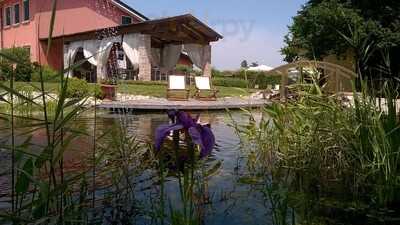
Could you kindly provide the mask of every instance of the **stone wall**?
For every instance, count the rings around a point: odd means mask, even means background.
[[[211,62],[212,60],[212,56],[211,54],[212,50],[211,45],[207,45],[205,48],[204,52],[204,56],[206,59],[206,64],[204,68],[203,69],[203,75],[209,77],[213,76],[212,75],[212,66]]]
[[[151,39],[150,35],[141,35],[142,38],[140,47],[139,48],[139,75],[138,73],[139,80],[148,81],[152,80],[151,79],[151,68],[152,70],[151,61]]]

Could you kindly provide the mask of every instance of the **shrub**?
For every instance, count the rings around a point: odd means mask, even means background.
[[[0,78],[2,80],[6,80],[11,77],[12,69],[12,65],[16,63],[15,74],[15,81],[30,81],[33,71],[33,66],[30,61],[30,54],[28,49],[24,48],[11,48],[9,49],[5,49],[1,50],[2,56],[0,60],[0,69],[1,73]]]
[[[41,67],[42,71],[42,74],[43,82],[59,82],[60,80],[60,76],[57,71],[53,70],[51,67],[47,66],[43,66]],[[34,82],[40,82],[40,69],[41,68],[37,67],[32,74],[32,77],[31,81]]]
[[[232,87],[246,88],[248,83],[245,80],[233,78],[226,78],[228,77],[223,78],[219,77],[215,77],[214,79],[213,77],[213,85],[217,86]]]
[[[68,79],[67,96],[69,98],[81,98],[88,97],[90,94],[90,87],[88,83],[84,80],[76,78],[70,78]]]
[[[296,177],[297,181],[290,181],[302,190],[313,190],[333,196],[347,192],[357,200],[366,200],[381,206],[386,206],[400,202],[400,196],[398,195],[400,167],[399,168],[400,124],[396,110],[396,98],[399,94],[391,88],[385,88],[385,102],[387,109],[379,110],[381,104],[376,101],[376,96],[368,96],[365,83],[361,93],[355,93],[353,102],[349,104],[348,100],[342,101],[336,95],[325,95],[316,83],[297,86],[297,98],[284,104],[276,103],[269,105],[264,109],[261,121],[257,124],[255,118],[250,113],[249,124],[242,125],[234,122],[234,126],[242,137],[244,150],[248,155],[248,164],[254,174],[262,174],[269,170],[278,177],[283,170],[287,177]]]
[[[190,67],[186,65],[182,65],[178,64],[177,66],[176,64],[175,70],[181,72],[185,73],[189,73],[193,72],[193,69]]]
[[[93,87],[91,95],[95,95],[93,96],[98,99],[103,99],[104,97],[104,95],[101,89],[100,85],[96,84]]]
[[[125,81],[120,81],[121,84],[125,84],[138,85],[167,85],[168,82],[166,81],[143,81],[127,80],[123,80]]]
[[[212,77],[224,77],[225,75],[226,74],[222,71],[218,70],[214,68],[212,68]]]
[[[242,69],[237,71],[232,74],[233,76],[234,77],[238,79],[246,79],[246,75],[249,81],[252,81],[256,79],[259,73],[264,73],[262,72],[250,71],[246,71]]]
[[[256,79],[254,84],[257,85],[260,89],[264,89],[268,87],[268,85],[272,85],[271,86],[275,85],[279,85],[281,82],[281,76],[277,75],[269,75],[259,74],[259,75]]]

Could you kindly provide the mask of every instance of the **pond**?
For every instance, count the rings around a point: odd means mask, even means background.
[[[265,190],[266,185],[253,180],[246,164],[247,160],[240,139],[231,124],[233,119],[237,122],[249,122],[248,117],[241,112],[201,112],[201,121],[210,123],[216,139],[216,145],[211,155],[201,160],[190,161],[183,166],[177,166],[172,139],[168,141],[161,151],[172,152],[161,159],[150,147],[154,141],[155,131],[158,126],[170,122],[165,113],[127,114],[112,114],[108,112],[99,112],[96,119],[96,133],[99,138],[96,142],[96,148],[93,148],[93,138],[89,135],[74,140],[64,157],[64,176],[68,177],[81,172],[85,175],[84,184],[74,189],[76,198],[82,198],[85,205],[92,205],[95,207],[83,207],[81,212],[90,224],[209,224],[214,225],[227,224],[231,225],[248,224],[299,224],[298,220],[305,224],[344,224],[357,224],[357,213],[348,214],[338,206],[328,209],[315,207],[320,203],[315,196],[308,198],[301,195],[294,197],[299,202],[288,202],[286,192],[281,190],[270,192]],[[0,212],[10,207],[7,196],[10,185],[9,175],[5,174],[10,166],[10,155],[1,150],[0,158],[2,166],[0,180]],[[88,115],[76,121],[75,129],[89,133],[93,132],[94,118]],[[30,141],[36,147],[45,143],[43,130],[36,130]],[[180,142],[180,151],[185,152],[188,147],[185,143]],[[91,160],[94,155],[98,158],[95,169]],[[95,181],[95,200],[92,199],[93,187]],[[22,143],[25,139],[21,138],[16,141]],[[307,223],[307,218],[312,218],[312,222]],[[18,131],[22,134],[26,127]],[[177,157],[178,161],[186,159]],[[331,213],[337,217],[329,217]],[[3,134],[3,140],[8,138]],[[346,218],[350,215],[356,218]],[[35,152],[34,146],[30,151]],[[359,215],[362,219],[366,215]],[[293,211],[295,205],[299,206]]]

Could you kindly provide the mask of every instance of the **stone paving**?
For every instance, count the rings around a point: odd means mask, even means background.
[[[187,101],[170,101],[166,99],[158,98],[146,98],[142,99],[138,98],[134,100],[114,101],[104,101],[97,106],[102,109],[121,110],[166,110],[171,109],[194,110],[218,110],[229,109],[250,108],[248,107],[254,108],[261,107],[270,102],[264,99],[247,97],[243,98],[237,97],[230,97],[228,98],[221,98],[216,101],[201,101],[194,99],[190,99]]]

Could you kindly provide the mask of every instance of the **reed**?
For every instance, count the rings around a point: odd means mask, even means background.
[[[88,190],[85,176],[87,171],[65,175],[63,159],[66,152],[77,138],[88,135],[76,129],[75,122],[85,110],[84,105],[87,100],[86,98],[79,98],[67,99],[68,77],[64,77],[64,71],[59,71],[60,83],[60,93],[56,99],[47,93],[44,87],[43,72],[39,67],[40,83],[39,87],[32,86],[33,91],[38,92],[39,96],[34,96],[29,92],[19,90],[14,85],[12,77],[9,85],[0,82],[1,96],[9,96],[9,98],[0,98],[7,106],[7,110],[1,113],[1,119],[10,123],[1,129],[9,130],[11,143],[0,146],[4,149],[9,149],[12,157],[11,168],[11,211],[0,214],[0,222],[5,223],[12,222],[12,224],[85,224],[87,220],[84,208],[87,200],[84,193]],[[31,141],[35,132],[44,132],[45,142],[42,146],[34,145]],[[53,0],[52,15],[47,53],[51,47],[52,32],[54,24],[55,12],[57,1]],[[16,64],[20,63],[18,59],[0,52],[0,57]],[[76,198],[78,190],[82,197]]]
[[[271,187],[281,186],[280,190],[287,190],[283,203],[290,201],[287,197],[295,193],[305,193],[310,196],[321,197],[330,197],[365,202],[373,209],[388,207],[399,202],[400,198],[396,193],[400,186],[399,177],[400,125],[396,103],[398,96],[398,86],[392,82],[385,83],[382,100],[378,101],[378,96],[367,86],[366,82],[362,82],[361,92],[353,92],[353,100],[343,101],[342,96],[324,94],[317,84],[301,84],[296,86],[298,98],[285,104],[275,103],[261,110],[261,120],[257,121],[252,112],[245,112],[248,116],[249,122],[242,124],[232,121],[243,143],[243,152],[246,156],[249,172],[258,180],[262,180],[267,194],[266,198],[272,202],[277,201]],[[283,224],[290,221],[287,217],[288,208],[302,205],[303,200],[295,204],[285,205],[280,204],[273,206],[273,210],[281,212],[275,224]],[[384,108],[379,104],[384,102]],[[298,211],[303,211],[298,207]]]

